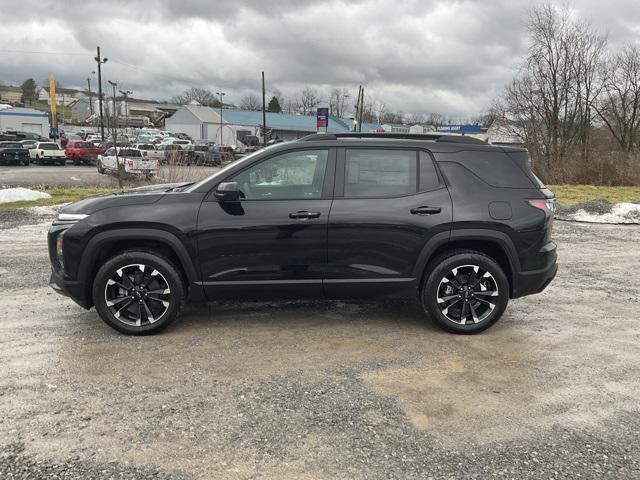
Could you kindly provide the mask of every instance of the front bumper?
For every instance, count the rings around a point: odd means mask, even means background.
[[[92,301],[86,291],[85,284],[77,281],[72,281],[64,279],[59,273],[52,269],[49,285],[53,290],[60,294],[68,297],[85,309],[90,309],[92,305]]]

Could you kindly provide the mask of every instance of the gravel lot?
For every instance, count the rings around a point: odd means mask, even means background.
[[[118,335],[95,316],[47,289],[48,267],[43,236],[48,218],[46,208],[32,212],[0,209],[0,286],[3,309],[0,330],[0,478],[234,478],[371,478],[640,478],[640,331],[637,326],[640,291],[640,227],[555,223],[562,267],[556,280],[543,294],[512,301],[502,321],[483,334],[465,338],[443,333],[426,321],[417,305],[398,303],[310,303],[213,305],[189,307],[185,316],[162,335],[141,338]]]

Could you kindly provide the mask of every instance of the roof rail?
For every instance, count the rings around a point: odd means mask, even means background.
[[[463,135],[429,134],[416,134],[376,132],[370,133],[352,132],[346,133],[321,133],[313,134],[300,138],[299,141],[336,140],[340,138],[369,138],[378,139],[382,138],[393,139],[424,140],[428,140],[437,142],[469,144],[481,144],[486,145],[486,142],[477,138]]]

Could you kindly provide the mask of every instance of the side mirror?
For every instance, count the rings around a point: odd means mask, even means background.
[[[237,182],[223,182],[218,185],[214,194],[217,199],[222,202],[235,202],[239,201],[240,197],[240,191],[239,186]]]

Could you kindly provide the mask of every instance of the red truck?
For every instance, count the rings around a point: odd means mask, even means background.
[[[103,153],[103,149],[96,147],[93,143],[80,140],[70,140],[65,149],[65,155],[68,160],[72,160],[74,165],[86,164],[90,163],[96,164],[98,154]]]

